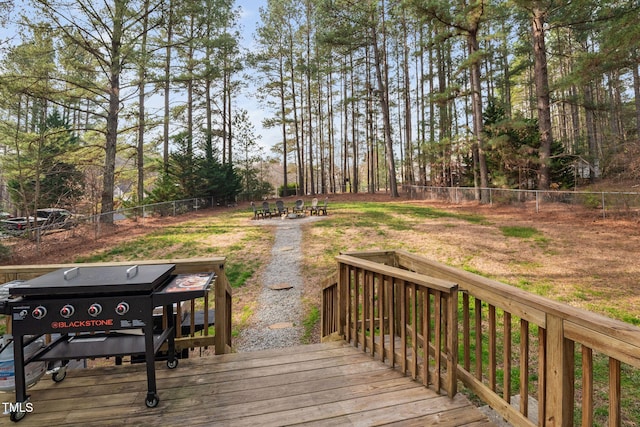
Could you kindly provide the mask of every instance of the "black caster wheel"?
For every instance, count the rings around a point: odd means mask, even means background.
[[[62,382],[66,377],[66,368],[61,368],[61,369],[54,373],[53,372],[52,379],[52,380],[57,383]]]
[[[159,403],[159,398],[157,394],[155,393],[149,393],[146,398],[145,403],[148,408],[152,408],[156,407]]]
[[[13,422],[17,422],[21,420],[26,416],[26,412],[24,411],[12,411],[10,414],[10,420]]]
[[[170,369],[175,369],[178,365],[178,359],[174,359],[173,361],[169,360],[167,360],[167,367]]]

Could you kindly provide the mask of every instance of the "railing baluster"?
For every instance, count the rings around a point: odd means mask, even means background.
[[[543,426],[546,412],[546,384],[547,384],[545,372],[546,372],[547,359],[546,352],[547,343],[546,342],[547,338],[546,329],[539,327],[538,332],[538,406],[538,414]]]
[[[376,274],[378,289],[378,311],[379,323],[380,339],[379,337],[380,345],[380,358],[383,363],[385,360],[385,320],[385,300],[386,296],[385,289],[385,283],[384,276],[380,274]]]
[[[446,387],[449,397],[452,398],[457,394],[457,377],[458,355],[458,326],[457,322],[458,316],[458,292],[455,291],[451,293],[442,293],[445,300],[444,303],[447,313],[447,322],[446,335],[447,337],[445,355],[447,363],[447,382]]]
[[[343,308],[344,306],[344,320],[343,324],[345,328],[344,332],[345,336],[346,342],[350,343],[352,341],[351,332],[351,308],[352,304],[351,295],[351,286],[350,271],[351,267],[342,263],[340,269],[340,277],[342,292],[341,292],[344,297]]]
[[[375,296],[374,277],[373,272],[365,271],[366,277],[366,286],[368,290],[368,299],[367,303],[369,308],[368,309],[368,324],[370,344],[370,348],[371,356],[375,356]]]
[[[360,343],[359,329],[360,319],[360,296],[359,279],[358,268],[353,268],[353,282],[354,294],[353,298],[354,302],[354,345],[357,349]]]
[[[520,412],[526,417],[528,417],[529,409],[529,391],[528,387],[530,378],[529,371],[529,349],[530,345],[529,334],[529,322],[521,318],[520,323],[520,394],[521,398],[520,402]]]
[[[418,306],[417,301],[417,295],[416,293],[417,289],[416,284],[412,283],[410,288],[411,292],[411,336],[412,353],[411,354],[412,360],[411,369],[412,379],[417,379],[418,363],[418,357],[417,320],[417,310]]]
[[[593,381],[593,353],[592,349],[584,345],[581,346],[582,360],[582,427],[588,427],[593,425],[594,396]]]
[[[511,314],[505,311],[503,321],[503,374],[503,397],[506,402],[510,402],[511,394],[511,363],[512,365],[511,356],[512,335],[511,324]]]
[[[442,297],[441,292],[436,290],[434,293],[434,312],[435,320],[434,324],[435,328],[434,333],[434,346],[435,350],[434,359],[435,363],[434,374],[434,384],[437,390],[440,390],[441,384],[441,373],[442,369],[441,358],[442,344],[441,340],[442,336],[442,307],[441,303]]]
[[[482,330],[482,302],[479,298],[475,298],[475,321],[474,325],[475,329],[475,378],[482,382],[483,372],[482,373],[483,366],[482,362],[483,354],[482,343],[483,339]]]
[[[401,359],[401,371],[405,376],[407,369],[407,327],[406,284],[405,280],[399,280],[398,283],[400,290],[399,300],[400,310],[400,323],[401,327],[400,331]]]
[[[489,318],[488,316],[489,332],[489,386],[492,391],[496,393],[496,310],[494,305],[490,303],[489,308]]]
[[[466,371],[470,371],[470,307],[469,294],[466,292],[462,292],[463,296],[463,366]]]
[[[429,386],[429,369],[430,347],[430,321],[431,317],[430,300],[430,294],[429,289],[424,289],[422,293],[422,311],[421,309],[422,317],[422,332],[423,338],[422,342],[423,348],[423,360],[422,381],[424,386]]]
[[[393,369],[396,363],[395,350],[396,317],[395,302],[395,280],[392,276],[388,276],[387,284],[388,282],[388,302],[389,334],[389,351],[390,365]]]
[[[610,357],[609,360],[609,427],[620,427],[621,423],[621,364],[619,360]]]
[[[368,324],[368,315],[369,307],[368,303],[369,295],[369,290],[367,285],[366,276],[366,271],[363,269],[358,269],[358,288],[361,289],[361,296],[359,300],[359,304],[361,312],[361,341],[362,349],[365,353],[367,350],[367,337],[366,333]]]

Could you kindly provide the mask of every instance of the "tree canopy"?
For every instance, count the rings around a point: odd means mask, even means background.
[[[178,182],[182,196],[213,196],[229,202],[237,197],[260,198],[293,186],[299,194],[385,191],[397,197],[399,185],[476,186],[478,200],[484,200],[482,189],[489,187],[540,189],[567,187],[605,177],[638,178],[633,153],[640,153],[640,44],[637,1],[590,0],[581,2],[498,0],[451,1],[435,0],[266,0],[249,49],[243,48],[251,41],[242,39],[241,8],[229,0],[110,0],[104,1],[34,0],[21,4],[1,3],[0,26],[15,29],[13,37],[0,41],[0,145],[4,151],[1,166],[5,210],[27,212],[42,205],[91,206],[93,211],[107,213],[117,207],[114,188],[130,188],[125,197],[132,200],[177,196],[168,186]],[[259,102],[267,117],[261,125],[279,130],[269,158],[241,100],[250,97]]]

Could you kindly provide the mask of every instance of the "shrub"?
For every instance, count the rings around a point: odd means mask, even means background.
[[[278,193],[279,197],[285,197],[289,195],[295,195],[297,192],[297,185],[294,183],[289,183],[286,188],[286,190],[284,186],[280,186],[278,189]]]

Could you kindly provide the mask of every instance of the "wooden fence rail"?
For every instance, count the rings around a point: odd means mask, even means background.
[[[330,280],[324,289],[325,308],[322,320],[323,335],[337,333],[357,347],[404,373],[410,373],[413,379],[418,379],[426,386],[431,386],[439,391],[442,387],[452,398],[457,392],[456,366],[457,362],[457,285],[441,280],[428,277],[378,263],[346,255],[338,256],[339,268],[337,280]]]
[[[624,395],[625,390],[638,391],[640,374],[640,328],[538,296],[516,288],[403,251],[375,251],[347,254],[351,258],[358,258],[370,264],[346,265],[344,255],[337,257],[341,279],[334,286],[340,287],[345,274],[358,284],[354,289],[366,294],[367,277],[377,277],[379,269],[391,267],[425,277],[438,279],[459,285],[451,287],[461,298],[450,298],[457,303],[451,309],[456,316],[449,316],[449,323],[460,323],[459,332],[455,333],[457,343],[450,346],[459,350],[456,375],[466,386],[510,423],[517,426],[562,426],[606,424],[610,426],[634,425],[633,415],[626,415],[621,403],[631,397]],[[356,306],[350,301],[356,291],[352,289],[348,295],[340,294],[337,300],[340,306],[338,316],[334,306],[326,314],[334,319],[322,333],[331,332],[331,324],[339,323],[338,333],[365,348],[372,340],[362,330],[372,330],[363,326],[371,309],[362,308],[371,291]],[[407,331],[400,334],[409,344],[417,336],[412,319],[425,309],[413,300],[413,285],[398,287],[394,293],[400,307],[406,307],[402,319],[408,318]],[[595,384],[596,370],[609,373],[603,384]],[[539,405],[536,414],[528,404],[530,398]],[[343,311],[358,310],[346,316],[349,322],[344,322]],[[519,396],[517,405],[511,404],[513,395]],[[325,304],[336,301],[336,297],[325,298]],[[333,292],[329,284],[325,289],[325,294]],[[623,379],[632,384],[623,389]],[[604,360],[605,369],[595,367]],[[457,330],[447,324],[448,331]],[[374,270],[370,263],[379,265]]]
[[[214,345],[216,354],[231,353],[231,313],[232,291],[224,270],[226,257],[209,257],[202,258],[155,260],[136,260],[135,264],[141,265],[148,264],[176,264],[174,274],[183,274],[209,272],[214,272],[216,275],[214,295],[215,301],[215,334],[211,336],[206,325],[201,336],[193,333],[193,326],[189,336],[182,336],[181,328],[176,329],[176,349],[202,347]],[[40,265],[0,266],[0,283],[5,283],[14,280],[28,280],[62,268],[76,267],[80,264],[49,264]],[[83,263],[82,267],[97,266],[131,265],[132,261],[124,262],[90,263]],[[204,308],[205,325],[209,324],[208,316],[209,299],[207,295],[203,300]],[[195,309],[192,301],[191,310]]]

